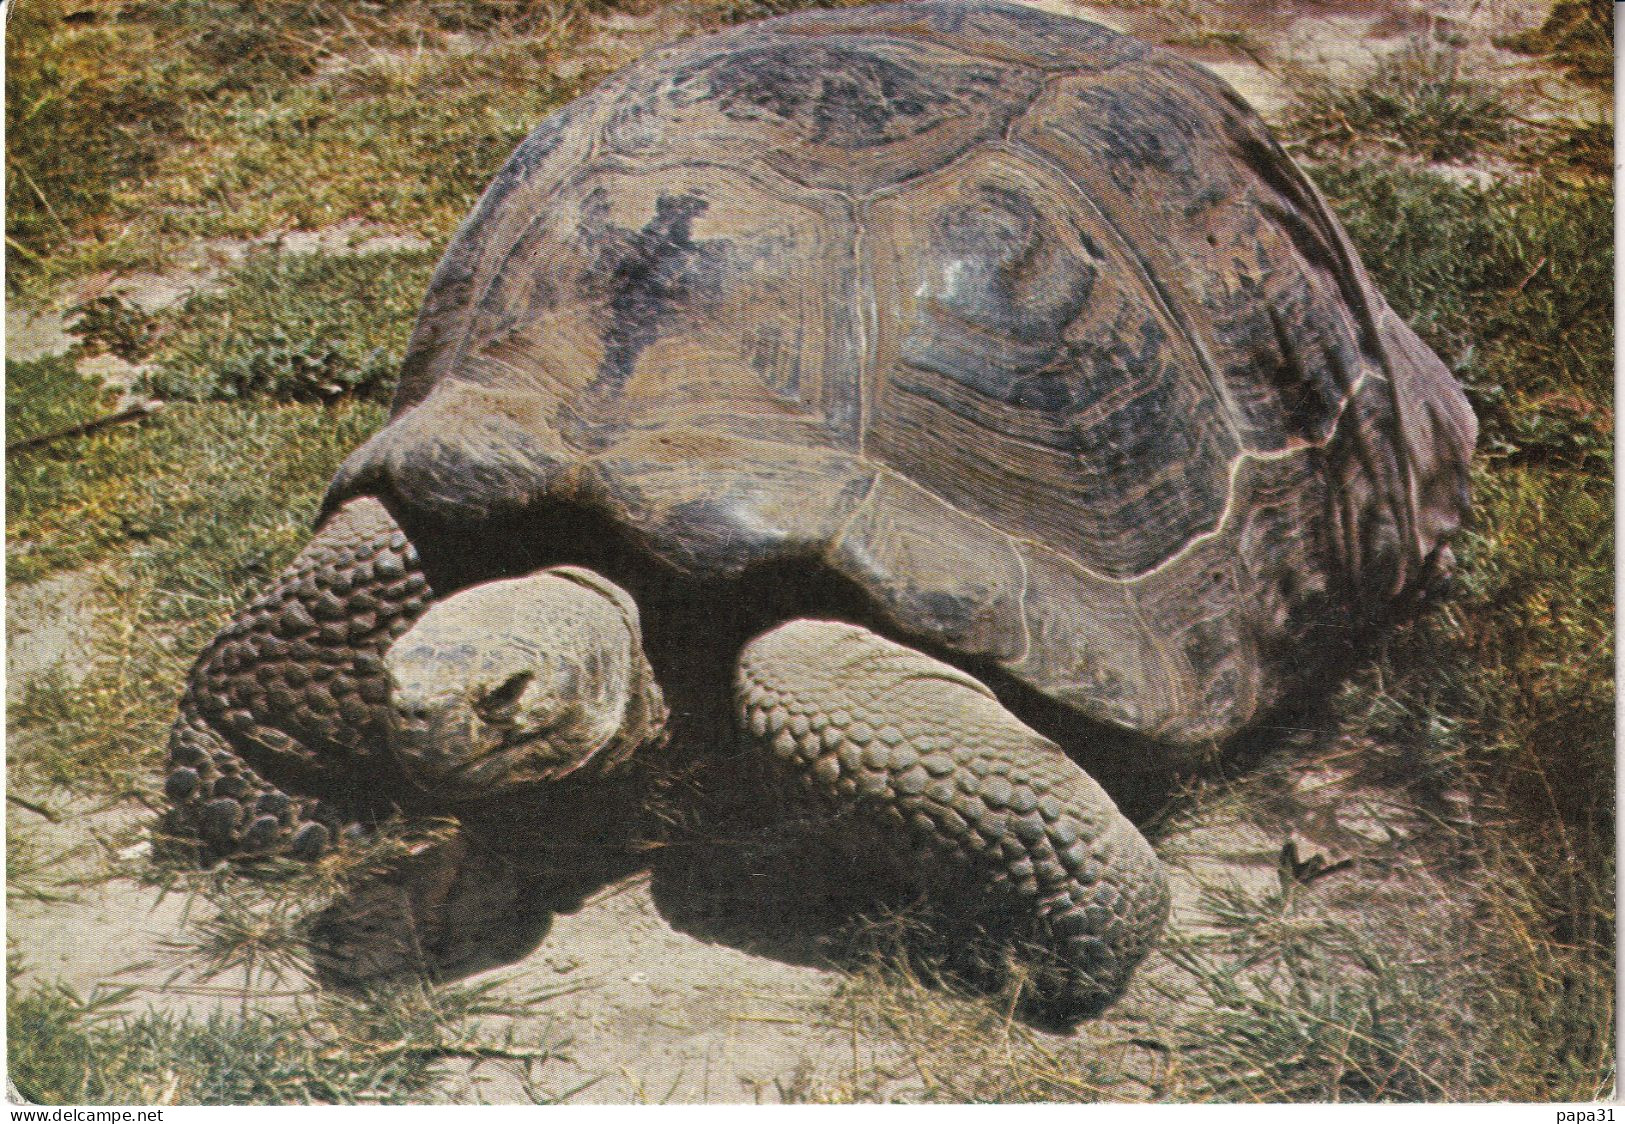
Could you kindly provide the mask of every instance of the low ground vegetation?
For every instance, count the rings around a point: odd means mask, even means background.
[[[8,994],[9,1074],[21,1095],[38,1104],[420,1104],[446,1081],[440,1064],[449,1059],[469,1059],[512,1068],[534,1103],[553,1103],[577,1090],[552,1090],[543,1083],[543,1070],[568,1044],[563,1038],[534,1040],[535,1029],[518,1029],[548,997],[535,997],[533,1003],[493,1000],[487,987],[408,988],[356,998],[305,1002],[276,1013],[250,1009],[193,1019],[151,1009],[134,1015],[120,1005],[127,996],[115,990],[87,998],[60,987],[15,988]],[[509,1031],[500,1036],[466,1030],[472,1019],[493,1017],[508,1021]]]
[[[1540,120],[1462,65],[1457,43],[1430,42],[1338,84],[1306,84],[1284,130],[1349,228],[1383,292],[1466,383],[1483,426],[1474,522],[1460,542],[1460,585],[1451,603],[1385,642],[1333,701],[1333,736],[1277,746],[1236,776],[1199,778],[1156,831],[1176,864],[1181,826],[1208,816],[1266,809],[1291,769],[1358,750],[1362,768],[1422,817],[1430,901],[1400,896],[1378,866],[1353,879],[1209,893],[1147,967],[1148,988],[1071,1042],[1014,1023],[1000,1003],[952,999],[887,958],[847,980],[825,1018],[896,1042],[887,1059],[858,1059],[842,1081],[787,1073],[777,1095],[792,1100],[883,1098],[899,1074],[933,1100],[1585,1100],[1607,1094],[1613,1079],[1612,201],[1605,116]],[[22,1],[7,34],[8,289],[34,301],[102,270],[161,269],[182,246],[362,218],[442,244],[483,183],[533,122],[591,82],[606,60],[583,50],[585,29],[607,9],[653,10],[655,3],[260,3],[255,0]],[[80,345],[67,356],[6,364],[7,445],[105,413],[117,396],[75,365],[99,350],[141,365],[144,391],[167,402],[153,419],[7,455],[8,583],[93,568],[99,623],[85,680],[37,679],[10,708],[12,790],[43,806],[81,797],[154,800],[170,708],[191,654],[300,547],[331,471],[376,425],[434,254],[412,250],[344,257],[258,253],[225,273],[211,291],[156,313],[108,297],[78,310]],[[530,1068],[538,1099],[555,1040],[470,1037],[463,1020],[485,1012],[480,988],[418,990],[202,1019],[126,1010],[117,995],[77,996],[39,982],[14,961],[7,986],[11,1073],[25,1096],[45,1102],[400,1101],[430,1095],[445,1057],[479,1055]],[[1568,3],[1510,46],[1550,60],[1577,83],[1607,86],[1611,48],[1600,4]],[[296,878],[185,889],[255,916],[283,917],[320,895]],[[1437,939],[1398,949],[1348,917],[1421,910]],[[55,894],[49,860],[8,839],[13,898]],[[773,14],[796,0],[709,0],[695,27]],[[181,935],[193,954],[248,955],[252,939],[217,927]],[[245,995],[295,943],[282,930],[267,957],[246,964]],[[1487,186],[1468,186],[1449,167],[1481,158],[1502,169]]]

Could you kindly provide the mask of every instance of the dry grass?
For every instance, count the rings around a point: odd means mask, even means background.
[[[1541,28],[1507,39],[1505,45],[1524,52],[1548,58],[1575,80],[1603,90],[1611,90],[1614,73],[1614,4],[1607,0],[1557,0]]]
[[[1337,701],[1346,745],[1362,746],[1363,779],[1422,825],[1344,872],[1305,884],[1234,882],[1198,863],[1203,829],[1251,823],[1284,830],[1280,792],[1315,761],[1312,747],[1284,747],[1244,777],[1202,790],[1157,837],[1190,889],[1190,911],[1122,1004],[1073,1039],[1051,1037],[1012,1018],[1020,978],[993,999],[967,1000],[928,984],[877,934],[876,967],[848,978],[826,1018],[856,1044],[838,1081],[786,1073],[777,1094],[799,1100],[1590,1100],[1613,1084],[1612,267],[1605,120],[1518,134],[1500,94],[1437,50],[1305,95],[1295,126],[1327,162],[1315,170],[1390,299],[1465,379],[1485,428],[1474,526],[1465,537],[1459,599],[1387,643]],[[519,135],[591,79],[596,60],[568,80],[555,74],[582,44],[584,11],[656,5],[507,2],[363,4],[197,0],[79,4],[22,0],[8,35],[8,283],[37,293],[98,268],[159,267],[178,246],[357,218],[444,238]],[[427,255],[360,261],[260,259],[228,278],[222,292],[148,321],[110,303],[86,310],[86,342],[157,365],[153,385],[173,397],[238,401],[174,401],[158,419],[8,459],[9,581],[97,564],[100,626],[86,681],[40,680],[11,711],[13,786],[32,794],[152,792],[174,696],[191,653],[297,549],[329,473],[381,420],[365,374],[401,348]],[[417,1099],[437,1094],[447,1052],[472,1051],[460,1018],[483,1002],[478,992],[415,992],[367,1006],[195,1021],[114,1012],[111,1003],[28,985],[12,973],[12,1072],[25,1092],[60,1101]],[[214,903],[176,955],[260,982],[304,973],[299,921],[330,889],[294,878],[188,886]],[[8,441],[84,419],[110,402],[68,359],[7,367]],[[1564,3],[1520,49],[1548,54],[1580,80],[1604,82],[1600,5]],[[1392,162],[1466,159],[1489,149],[1524,170],[1497,188],[1473,189]],[[8,838],[12,894],[50,897],[52,859]],[[312,365],[356,377],[337,403],[286,402]],[[728,22],[799,1],[696,0],[697,22]],[[543,1066],[552,1042],[484,1044]],[[1215,44],[1234,29],[1214,15],[1188,26]],[[379,299],[345,303],[350,288]]]
[[[547,995],[518,1002],[493,998],[494,985],[442,988],[404,987],[359,999],[310,998],[277,1012],[254,1009],[193,1018],[152,1010],[131,1014],[122,1004],[129,996],[115,990],[86,998],[60,987],[13,985],[8,992],[9,1077],[28,1102],[47,1105],[127,1104],[170,1105],[420,1104],[434,1101],[447,1082],[445,1064],[460,1061],[508,1068],[534,1103],[558,1103],[580,1090],[550,1088],[544,1073],[569,1045],[536,1017]],[[502,1031],[486,1029],[494,1018],[506,1024]]]
[[[1510,139],[1515,108],[1510,92],[1476,75],[1458,50],[1429,43],[1411,47],[1383,59],[1351,81],[1334,81],[1317,77],[1306,78],[1288,123],[1308,153],[1346,152],[1354,148],[1381,149],[1429,161],[1461,161],[1498,147]]]
[[[553,76],[561,51],[578,41],[582,6],[531,0],[330,4],[315,0],[150,0],[69,5],[61,0],[22,0],[7,28],[8,287],[35,291],[96,269],[159,268],[174,249],[200,238],[255,236],[277,229],[311,229],[358,217],[441,239],[449,233],[494,169],[537,120],[592,80],[592,67],[566,81]]]

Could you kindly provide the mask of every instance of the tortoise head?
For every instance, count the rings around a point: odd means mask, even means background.
[[[391,749],[409,777],[416,785],[453,799],[489,797],[570,775],[590,765],[605,771],[659,737],[666,716],[661,694],[642,650],[636,607],[627,593],[589,571],[564,566],[522,578],[492,582],[465,589],[433,605],[389,650],[384,659],[391,683]]]

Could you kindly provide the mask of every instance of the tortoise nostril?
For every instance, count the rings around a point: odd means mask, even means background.
[[[405,703],[397,701],[395,709],[398,720],[413,728],[420,728],[425,727],[429,724],[431,709],[427,704],[419,703]]]

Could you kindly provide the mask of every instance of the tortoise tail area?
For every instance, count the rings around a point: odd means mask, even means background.
[[[1337,433],[1326,449],[1329,527],[1342,565],[1350,606],[1371,624],[1407,616],[1442,590],[1455,565],[1450,542],[1463,523],[1470,506],[1470,465],[1478,424],[1462,388],[1442,362],[1384,302],[1373,294],[1374,322],[1382,360],[1381,376],[1365,379],[1350,396]]]
[[[1410,464],[1414,544],[1412,557],[1422,559],[1422,569],[1406,587],[1402,579],[1395,584],[1422,596],[1428,593],[1449,574],[1453,561],[1448,543],[1460,527],[1470,506],[1470,461],[1477,439],[1477,420],[1460,385],[1436,354],[1384,303],[1378,324],[1390,362],[1389,370],[1395,405],[1399,455]]]
[[[1462,387],[1443,362],[1392,309],[1377,290],[1350,239],[1319,189],[1281,150],[1254,115],[1245,114],[1234,124],[1232,138],[1257,174],[1307,222],[1294,230],[1301,250],[1335,278],[1370,366],[1351,388],[1326,448],[1329,518],[1350,605],[1369,623],[1405,616],[1441,587],[1454,565],[1449,545],[1470,509],[1470,464],[1477,437],[1477,421]]]

